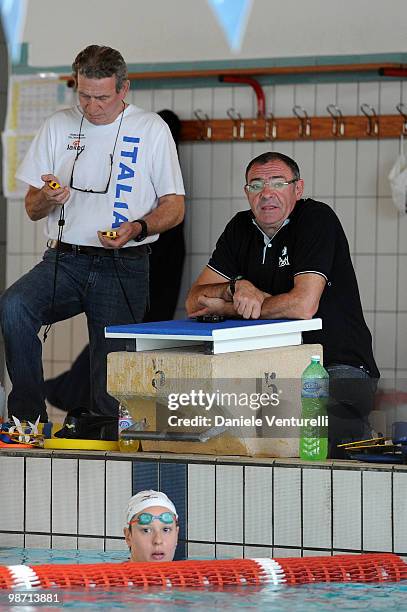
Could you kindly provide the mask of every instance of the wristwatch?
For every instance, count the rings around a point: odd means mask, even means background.
[[[232,277],[229,282],[229,289],[232,297],[234,296],[236,288],[236,282],[243,279],[243,276],[239,275],[235,277]]]
[[[148,235],[148,229],[146,221],[143,219],[138,219],[131,222],[134,223],[139,223],[141,226],[141,232],[133,239],[137,242],[140,242],[144,240]]]

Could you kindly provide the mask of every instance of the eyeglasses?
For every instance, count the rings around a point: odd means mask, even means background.
[[[141,514],[137,517],[129,522],[130,525],[136,523],[143,526],[151,524],[154,519],[160,520],[163,523],[168,525],[174,522],[174,515],[170,512],[164,512],[159,515],[154,515],[150,513],[146,512]]]
[[[84,149],[80,145],[80,140],[82,127],[83,123],[84,115],[82,115],[79,131],[77,152],[74,161],[72,168],[70,181],[69,185],[71,189],[84,193],[101,194],[106,194],[109,189],[111,180],[113,164],[114,154],[123,118],[123,114],[125,109],[125,104],[123,101],[123,109],[121,113],[121,116],[118,129],[116,136],[112,153],[109,155],[110,161],[110,170],[107,184],[104,190],[99,190],[87,189],[81,188],[74,186],[74,175],[75,165],[80,155]]]
[[[251,193],[256,193],[262,191],[265,187],[267,185],[274,190],[280,191],[284,190],[287,185],[297,182],[300,179],[294,179],[287,181],[275,180],[271,179],[267,181],[263,179],[254,179],[249,183],[245,185],[246,190]]]

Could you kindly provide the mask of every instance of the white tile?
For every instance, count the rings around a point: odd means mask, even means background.
[[[206,199],[195,199],[191,201],[190,209],[191,223],[191,240],[190,244],[191,252],[197,254],[208,254],[210,249],[210,238],[211,216],[211,211],[210,200]]]
[[[268,559],[272,557],[272,548],[266,547],[244,546],[244,557],[251,559],[264,559],[264,558]]]
[[[284,141],[280,141],[275,143],[275,146],[273,146],[273,150],[284,154],[289,156],[293,158],[294,156],[294,142]],[[300,166],[300,168],[300,173],[302,170]]]
[[[374,309],[375,303],[375,261],[373,257],[368,255],[357,255],[355,258],[355,268],[362,304],[364,310],[370,310]]]
[[[232,158],[232,143],[219,143],[213,148],[212,165],[212,197],[217,198],[227,198],[231,196],[232,186],[232,172],[231,168]]]
[[[26,457],[26,501],[25,508],[26,516],[25,527],[26,531],[45,532],[50,534],[51,520],[51,459],[38,457]]]
[[[273,493],[272,488],[272,467],[268,467],[246,466],[244,473],[245,484],[244,529],[244,539],[246,543],[253,545],[257,544],[272,545],[272,497]]]
[[[391,197],[390,184],[388,179],[388,175],[391,169],[394,164],[399,153],[399,139],[384,139],[380,141],[378,163],[378,194],[382,197]]]
[[[182,120],[191,119],[192,107],[192,89],[174,89],[174,94],[173,98],[174,104],[174,111],[178,116]]]
[[[311,118],[315,113],[316,86],[317,85],[312,84],[308,84],[304,85],[295,85],[294,96],[294,104],[302,106]]]
[[[53,326],[52,343],[53,359],[57,360],[66,361],[70,359],[72,354],[72,331],[73,323],[71,319],[58,322]]]
[[[215,544],[206,544],[191,542],[189,542],[187,546],[188,551],[187,556],[188,560],[197,559],[195,560],[200,560],[215,559],[216,557],[215,550]]]
[[[79,460],[79,521],[78,526],[79,532],[82,536],[91,535],[104,535],[105,501],[105,461],[101,460]]]
[[[317,550],[307,549],[309,550],[304,550],[303,555],[303,557],[320,557],[331,556],[331,554],[330,550]]]
[[[6,282],[6,287],[11,286],[14,282],[20,278],[21,274],[21,260],[20,255],[16,254],[8,254],[7,257]]]
[[[125,541],[124,536],[123,538],[119,540],[106,538],[105,549],[107,551],[124,551],[124,552],[128,550],[128,547]]]
[[[32,549],[42,548],[43,549],[49,549],[51,545],[51,537],[48,535],[26,534],[25,539],[25,548]]]
[[[214,249],[217,241],[223,230],[234,215],[231,210],[231,201],[226,199],[218,200],[216,199],[211,201],[211,238],[209,248],[210,253]]]
[[[132,461],[118,461],[108,460],[106,463],[106,536],[122,536],[123,533],[125,509],[129,500],[132,495]]]
[[[186,142],[182,142],[178,149],[179,158],[187,201],[191,194],[192,168],[192,145]]]
[[[214,88],[196,88],[192,90],[192,104],[193,110],[201,109],[202,112],[207,114],[210,119],[214,117],[213,99],[214,95]],[[195,115],[193,118],[195,119]]]
[[[12,483],[13,489],[13,495],[3,495],[1,503],[1,528],[5,530],[16,531],[23,531],[24,527],[24,457],[9,457],[0,455],[0,473],[7,476],[8,483]]]
[[[357,143],[357,194],[367,196],[375,196],[377,192],[378,160],[378,140],[359,140]]]
[[[233,96],[232,105],[235,109],[243,118],[248,117],[256,117],[258,110],[257,100],[253,89],[247,86],[243,87],[237,87],[237,86],[233,88]]]
[[[343,470],[333,469],[333,548],[361,550],[361,472],[358,470]]]
[[[349,244],[349,247],[352,253],[355,247],[355,202],[354,198],[338,198],[335,202],[336,204],[335,211],[340,220]]]
[[[132,92],[133,98],[133,103],[139,107],[147,111],[154,111],[153,104],[153,90],[144,90],[140,89]]]
[[[33,254],[35,251],[35,223],[29,219],[27,215],[23,215],[22,219],[21,236],[21,253],[28,253]]]
[[[273,112],[276,117],[292,117],[292,109],[295,103],[294,100],[294,85],[284,85],[282,86],[275,87],[275,93],[273,103]]]
[[[190,255],[190,287],[197,278],[207,264],[209,259],[208,255]]]
[[[407,515],[407,472],[403,471],[398,472],[396,471],[393,475],[393,483],[394,533],[394,542],[395,552],[405,553],[407,550],[407,527],[405,519]]]
[[[303,545],[306,547],[327,548],[331,548],[331,471],[326,469],[317,469],[305,468],[303,471]]]
[[[363,197],[356,200],[356,217],[355,240],[355,252],[359,254],[368,253],[374,253],[376,249],[376,232],[377,216],[376,211],[377,203],[376,199]]]
[[[70,361],[53,361],[52,364],[52,368],[51,375],[52,377],[56,377],[63,373],[67,372],[71,367],[72,362]],[[44,376],[45,381],[47,377],[44,374]]]
[[[398,114],[396,106],[400,103],[401,97],[401,83],[397,81],[381,81],[379,85],[379,94],[380,104],[379,108],[380,114]]]
[[[391,512],[391,472],[369,471],[367,470],[363,472],[362,482],[363,490],[363,551],[369,551],[390,552],[392,545],[392,535],[391,531],[392,527]]]
[[[334,192],[335,160],[335,143],[332,141],[317,141],[315,144],[315,174],[314,187],[313,191],[316,198],[321,198],[328,196],[333,196]]]
[[[227,116],[226,111],[233,106],[233,88],[230,86],[223,85],[225,86],[215,88],[213,91],[213,108],[214,116],[218,118],[226,118]]]
[[[377,291],[376,306],[378,310],[396,310],[397,288],[397,256],[391,256],[379,255],[377,258],[377,276],[376,287]]]
[[[59,536],[52,536],[51,541],[51,548],[61,550],[77,550],[77,537]]]
[[[284,558],[297,558],[302,556],[301,553],[301,549],[299,548],[290,548],[278,547],[274,547],[273,550],[273,559]]]
[[[232,202],[231,203],[231,210],[232,214],[231,216],[235,215],[236,213],[240,211],[244,211],[249,209],[249,205],[247,199],[244,197],[240,198],[233,198]]]
[[[22,219],[25,214],[24,203],[22,200],[8,200],[7,205],[7,249],[9,254],[21,254],[22,232]]]
[[[232,195],[235,197],[242,197],[244,193],[245,175],[245,171],[248,164],[254,156],[251,143],[243,142],[245,143],[233,143],[232,148],[232,164],[231,168],[232,174]]]
[[[46,248],[47,235],[46,230],[46,218],[40,220],[35,223],[35,235],[34,252],[38,254],[38,256],[42,256]]]
[[[72,359],[76,358],[88,342],[88,335],[86,315],[82,314],[73,318],[73,330],[72,353]]]
[[[243,558],[243,552],[244,550],[243,546],[231,545],[216,545],[216,559],[230,559]]]
[[[104,551],[104,538],[94,538],[78,537],[78,550],[97,550]]]
[[[396,326],[396,315],[391,313],[376,313],[375,340],[375,356],[379,369],[384,368],[395,368]]]
[[[406,272],[407,260],[407,255],[399,255],[398,278],[398,310],[407,311],[407,276]]]
[[[210,465],[188,464],[188,540],[194,540],[215,541],[215,465]]]
[[[304,180],[304,197],[311,197],[315,194],[314,183],[314,161],[315,143],[306,141],[305,142],[299,141],[294,141],[294,152],[293,156],[299,167],[301,176]],[[319,172],[317,168],[315,172]]]
[[[400,368],[407,369],[407,312],[402,314],[398,314],[397,323],[397,367]]]
[[[173,90],[169,89],[155,89],[153,93],[153,110],[156,112],[166,109],[173,109],[174,106],[173,101]]]
[[[359,106],[365,103],[373,107],[376,113],[379,114],[379,83],[375,82],[360,82],[359,85]],[[359,114],[361,114],[361,110],[359,110]]]
[[[236,543],[243,543],[243,468],[240,466],[222,465],[216,465],[216,541]],[[218,550],[217,548],[217,556],[219,559]]]
[[[206,142],[199,142],[192,145],[192,175],[191,196],[194,198],[207,198],[211,196],[211,186],[212,182],[211,165],[211,159],[214,145]]]
[[[330,104],[336,104],[337,89],[337,85],[334,83],[322,83],[316,85],[316,95],[315,114],[318,116],[327,116],[328,114],[326,107]]]
[[[337,104],[341,110],[343,115],[354,115],[358,114],[359,110],[358,105],[358,83],[337,83]]]
[[[356,145],[355,141],[336,141],[336,155],[335,178],[335,194],[338,196],[354,196],[355,192],[356,176]]]
[[[77,479],[78,461],[75,459],[62,459],[54,458],[52,461],[52,533],[68,533],[73,534],[77,533]]]
[[[24,547],[24,534],[6,533],[0,533],[0,547]]]
[[[274,543],[277,547],[292,546],[301,546],[301,472],[300,468],[283,467],[274,467],[274,487],[273,491],[274,499]]]
[[[398,220],[399,228],[399,253],[407,254],[407,215],[403,215],[399,214]]]

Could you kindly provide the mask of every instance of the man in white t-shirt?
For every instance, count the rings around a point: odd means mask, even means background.
[[[82,312],[86,313],[90,341],[92,410],[95,414],[116,416],[118,403],[106,393],[106,354],[126,348],[121,341],[104,339],[104,326],[134,322],[142,319],[148,298],[148,244],[157,240],[158,234],[181,223],[184,213],[184,189],[175,145],[167,125],[156,113],[149,113],[124,101],[129,89],[126,65],[120,53],[110,47],[91,45],[79,53],[72,66],[79,98],[79,106],[58,111],[45,121],[17,172],[17,177],[29,185],[25,200],[27,215],[34,221],[46,218],[47,249],[41,262],[9,288],[0,301],[0,316],[4,339],[8,372],[13,386],[8,399],[8,413],[22,419],[46,421],[41,344],[38,334],[41,326],[72,317]],[[115,239],[102,234],[111,231],[116,233]]]

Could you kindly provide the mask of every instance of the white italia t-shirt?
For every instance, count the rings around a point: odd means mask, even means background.
[[[79,129],[83,115],[79,107],[57,111],[44,124],[34,139],[16,174],[18,179],[39,189],[44,184],[40,177],[45,174],[54,174],[62,186],[69,186],[73,164],[79,147],[83,148],[75,164],[73,186],[80,189],[104,190],[108,183],[111,164],[110,158],[118,134],[114,155],[109,189],[106,194],[86,193],[71,189],[69,200],[65,203],[65,223],[63,231],[63,241],[68,243],[95,246],[101,246],[96,231],[118,228],[121,223],[138,219],[150,212],[157,206],[158,198],[168,194],[185,194],[176,148],[168,126],[157,114],[145,111],[133,105],[128,105],[112,124],[94,125],[84,118],[79,139]],[[60,209],[58,205],[48,216],[45,232],[48,238],[57,239]],[[159,237],[155,235],[147,238],[143,243],[153,242]],[[127,246],[135,246],[131,241]]]

